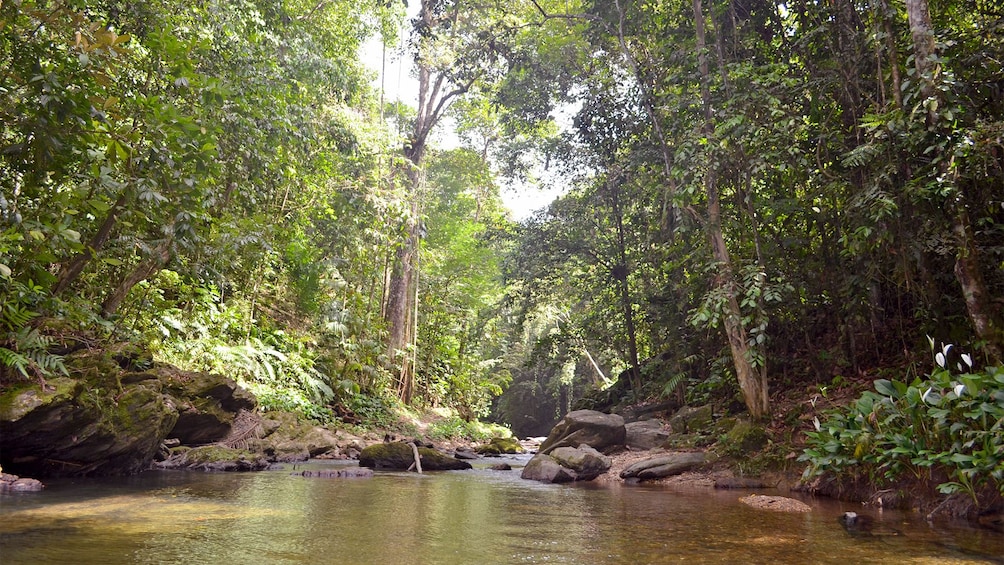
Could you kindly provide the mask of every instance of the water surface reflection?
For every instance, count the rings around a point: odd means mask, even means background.
[[[0,560],[4,565],[20,563],[299,563],[406,564],[611,563],[987,563],[1004,554],[1004,535],[959,525],[932,527],[910,514],[887,512],[877,517],[885,528],[899,530],[902,535],[855,539],[840,529],[835,517],[845,510],[861,509],[827,500],[813,500],[810,514],[778,514],[756,510],[738,503],[740,492],[681,491],[649,486],[614,487],[546,485],[519,480],[519,471],[500,472],[483,469],[422,475],[390,473],[367,479],[323,479],[292,476],[288,470],[246,474],[151,472],[135,477],[54,482],[43,493],[5,497],[0,502]]]

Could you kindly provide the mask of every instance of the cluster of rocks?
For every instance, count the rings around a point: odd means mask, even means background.
[[[293,462],[316,458],[358,459],[361,468],[405,470],[420,463],[422,470],[470,470],[472,459],[524,452],[524,447],[514,438],[496,438],[472,451],[441,452],[419,441],[386,441],[365,447],[363,439],[302,421],[292,414],[258,414],[255,397],[228,378],[218,375],[186,371],[154,362],[147,352],[129,344],[98,351],[81,350],[65,357],[69,376],[50,379],[45,383],[24,381],[0,393],[0,463],[21,473],[42,477],[128,474],[151,468],[220,471],[249,471],[265,469],[275,462]],[[713,423],[710,407],[682,408],[669,418],[669,425],[647,413],[634,415],[638,421],[625,422],[624,416],[580,409],[567,414],[541,443],[528,443],[538,449],[523,469],[522,478],[550,482],[588,481],[609,472],[612,452],[658,450],[619,473],[626,480],[656,479],[703,466],[715,459],[703,450],[664,451],[675,437],[697,437]],[[4,474],[0,486],[3,490],[30,490],[34,483]],[[507,462],[491,467],[500,470],[510,467]],[[742,438],[733,441],[746,447]]]
[[[619,472],[619,477],[627,481],[638,481],[658,479],[705,467],[717,460],[717,456],[714,452],[699,448],[701,443],[715,425],[709,405],[703,407],[682,407],[668,418],[668,425],[659,419],[651,418],[626,423],[623,416],[590,410],[579,410],[568,413],[555,427],[523,470],[523,478],[547,482],[563,482],[591,480],[608,471],[612,466],[611,454],[623,451],[652,451],[651,456],[640,459]],[[726,421],[725,433],[735,428],[750,429],[749,424],[741,421]],[[759,446],[737,440],[743,448],[755,449]]]
[[[28,478],[22,478],[16,475],[0,472],[0,493],[31,492],[41,491],[45,487],[41,482],[36,479]]]

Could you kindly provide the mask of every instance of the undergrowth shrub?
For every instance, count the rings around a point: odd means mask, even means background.
[[[482,442],[488,441],[496,437],[502,437],[507,438],[513,435],[509,428],[497,424],[485,423],[477,420],[467,421],[459,416],[454,416],[434,423],[430,426],[428,434],[432,439],[437,441],[463,439]]]
[[[827,413],[824,421],[814,420],[815,431],[809,432],[807,446],[800,460],[810,462],[805,477],[827,474],[867,479],[878,485],[894,482],[902,478],[930,480],[934,477],[948,477],[937,486],[940,493],[965,492],[975,499],[984,488],[994,488],[1004,496],[1004,367],[988,367],[981,371],[973,371],[971,356],[960,354],[956,375],[949,368],[948,358],[951,348],[949,344],[936,353],[937,366],[928,379],[915,379],[911,384],[883,378],[874,382],[875,392],[867,391],[849,407]]]

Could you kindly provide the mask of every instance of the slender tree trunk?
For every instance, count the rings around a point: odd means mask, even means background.
[[[411,205],[411,214],[405,227],[407,236],[397,253],[389,284],[386,319],[389,330],[388,353],[392,363],[400,361],[398,392],[403,401],[410,402],[414,387],[414,356],[407,353],[408,346],[418,347],[411,314],[415,307],[413,288],[420,233],[419,200],[421,186],[424,180],[422,167],[429,134],[442,118],[451,102],[468,91],[477,78],[468,78],[464,84],[451,83],[447,74],[438,72],[430,66],[424,45],[425,35],[440,30],[452,30],[457,22],[463,2],[455,3],[443,14],[439,0],[422,0],[417,22],[423,30],[420,35],[416,57],[419,87],[417,112],[410,137],[403,151],[408,163],[406,174]],[[450,32],[438,38],[446,40]]]
[[[725,291],[724,326],[739,384],[748,410],[753,419],[764,419],[769,413],[768,385],[765,372],[757,370],[753,363],[752,351],[749,346],[737,298],[737,287],[731,261],[722,230],[721,208],[714,166],[710,164],[704,179],[708,202],[707,222],[705,226],[714,258],[718,265],[718,274],[715,281],[716,285]],[[705,19],[701,0],[693,0],[693,9],[695,20],[696,43],[701,81],[701,94],[705,120],[704,129],[707,136],[713,135],[710,87],[710,72],[706,52]]]
[[[86,265],[103,246],[108,240],[120,214],[123,210],[126,202],[126,195],[124,191],[109,210],[108,214],[99,229],[91,239],[84,251],[80,252],[61,269],[59,278],[52,291],[53,295],[61,294],[78,278]]]
[[[611,186],[613,211],[616,224],[618,241],[619,264],[615,266],[613,275],[619,282],[622,306],[625,319],[625,329],[628,339],[631,382],[632,388],[636,391],[640,391],[642,386],[637,343],[637,332],[635,324],[633,303],[631,299],[629,281],[630,268],[627,260],[625,236],[623,222],[623,215],[620,204],[619,187]]]
[[[397,251],[391,274],[388,292],[386,318],[388,325],[388,355],[392,362],[400,364],[397,386],[399,397],[406,404],[411,402],[413,388],[414,372],[411,361],[413,357],[408,350],[413,341],[411,313],[413,309],[413,280],[416,276],[416,258],[419,234],[417,191],[421,182],[418,171],[409,171],[408,176],[412,192],[411,215],[406,224],[407,237]]]
[[[123,278],[115,289],[102,304],[102,316],[108,318],[116,312],[132,288],[140,282],[147,279],[165,266],[170,258],[170,249],[174,238],[167,238],[157,246],[153,252],[139,263],[128,275]]]
[[[940,175],[954,184],[947,203],[956,245],[956,261],[954,273],[966,305],[969,318],[978,337],[987,344],[988,354],[1000,361],[1003,342],[1002,331],[995,323],[994,307],[982,273],[979,252],[969,214],[965,191],[958,184],[950,165],[950,156],[941,154]],[[935,58],[936,46],[927,0],[905,0],[913,44],[915,69],[921,82],[921,92],[926,101],[928,128],[936,134],[946,127],[939,120],[938,109],[945,105],[937,86],[939,71]]]

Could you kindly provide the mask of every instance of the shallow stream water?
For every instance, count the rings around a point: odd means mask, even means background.
[[[647,486],[549,485],[520,480],[518,471],[492,471],[484,468],[491,460],[470,471],[431,473],[379,473],[371,479],[306,478],[292,474],[293,468],[242,474],[174,472],[150,472],[127,478],[50,481],[44,491],[0,497],[0,563],[7,565],[26,563],[243,563],[452,564],[578,563],[583,564],[736,563],[837,563],[1004,563],[1004,535],[959,524],[929,524],[916,514],[886,511],[882,513],[824,499],[805,499],[814,509],[808,514],[783,514],[753,509],[737,501],[746,492]],[[836,518],[847,509],[872,514],[882,535],[852,537],[840,527]],[[312,462],[295,470],[333,468],[346,463]]]

